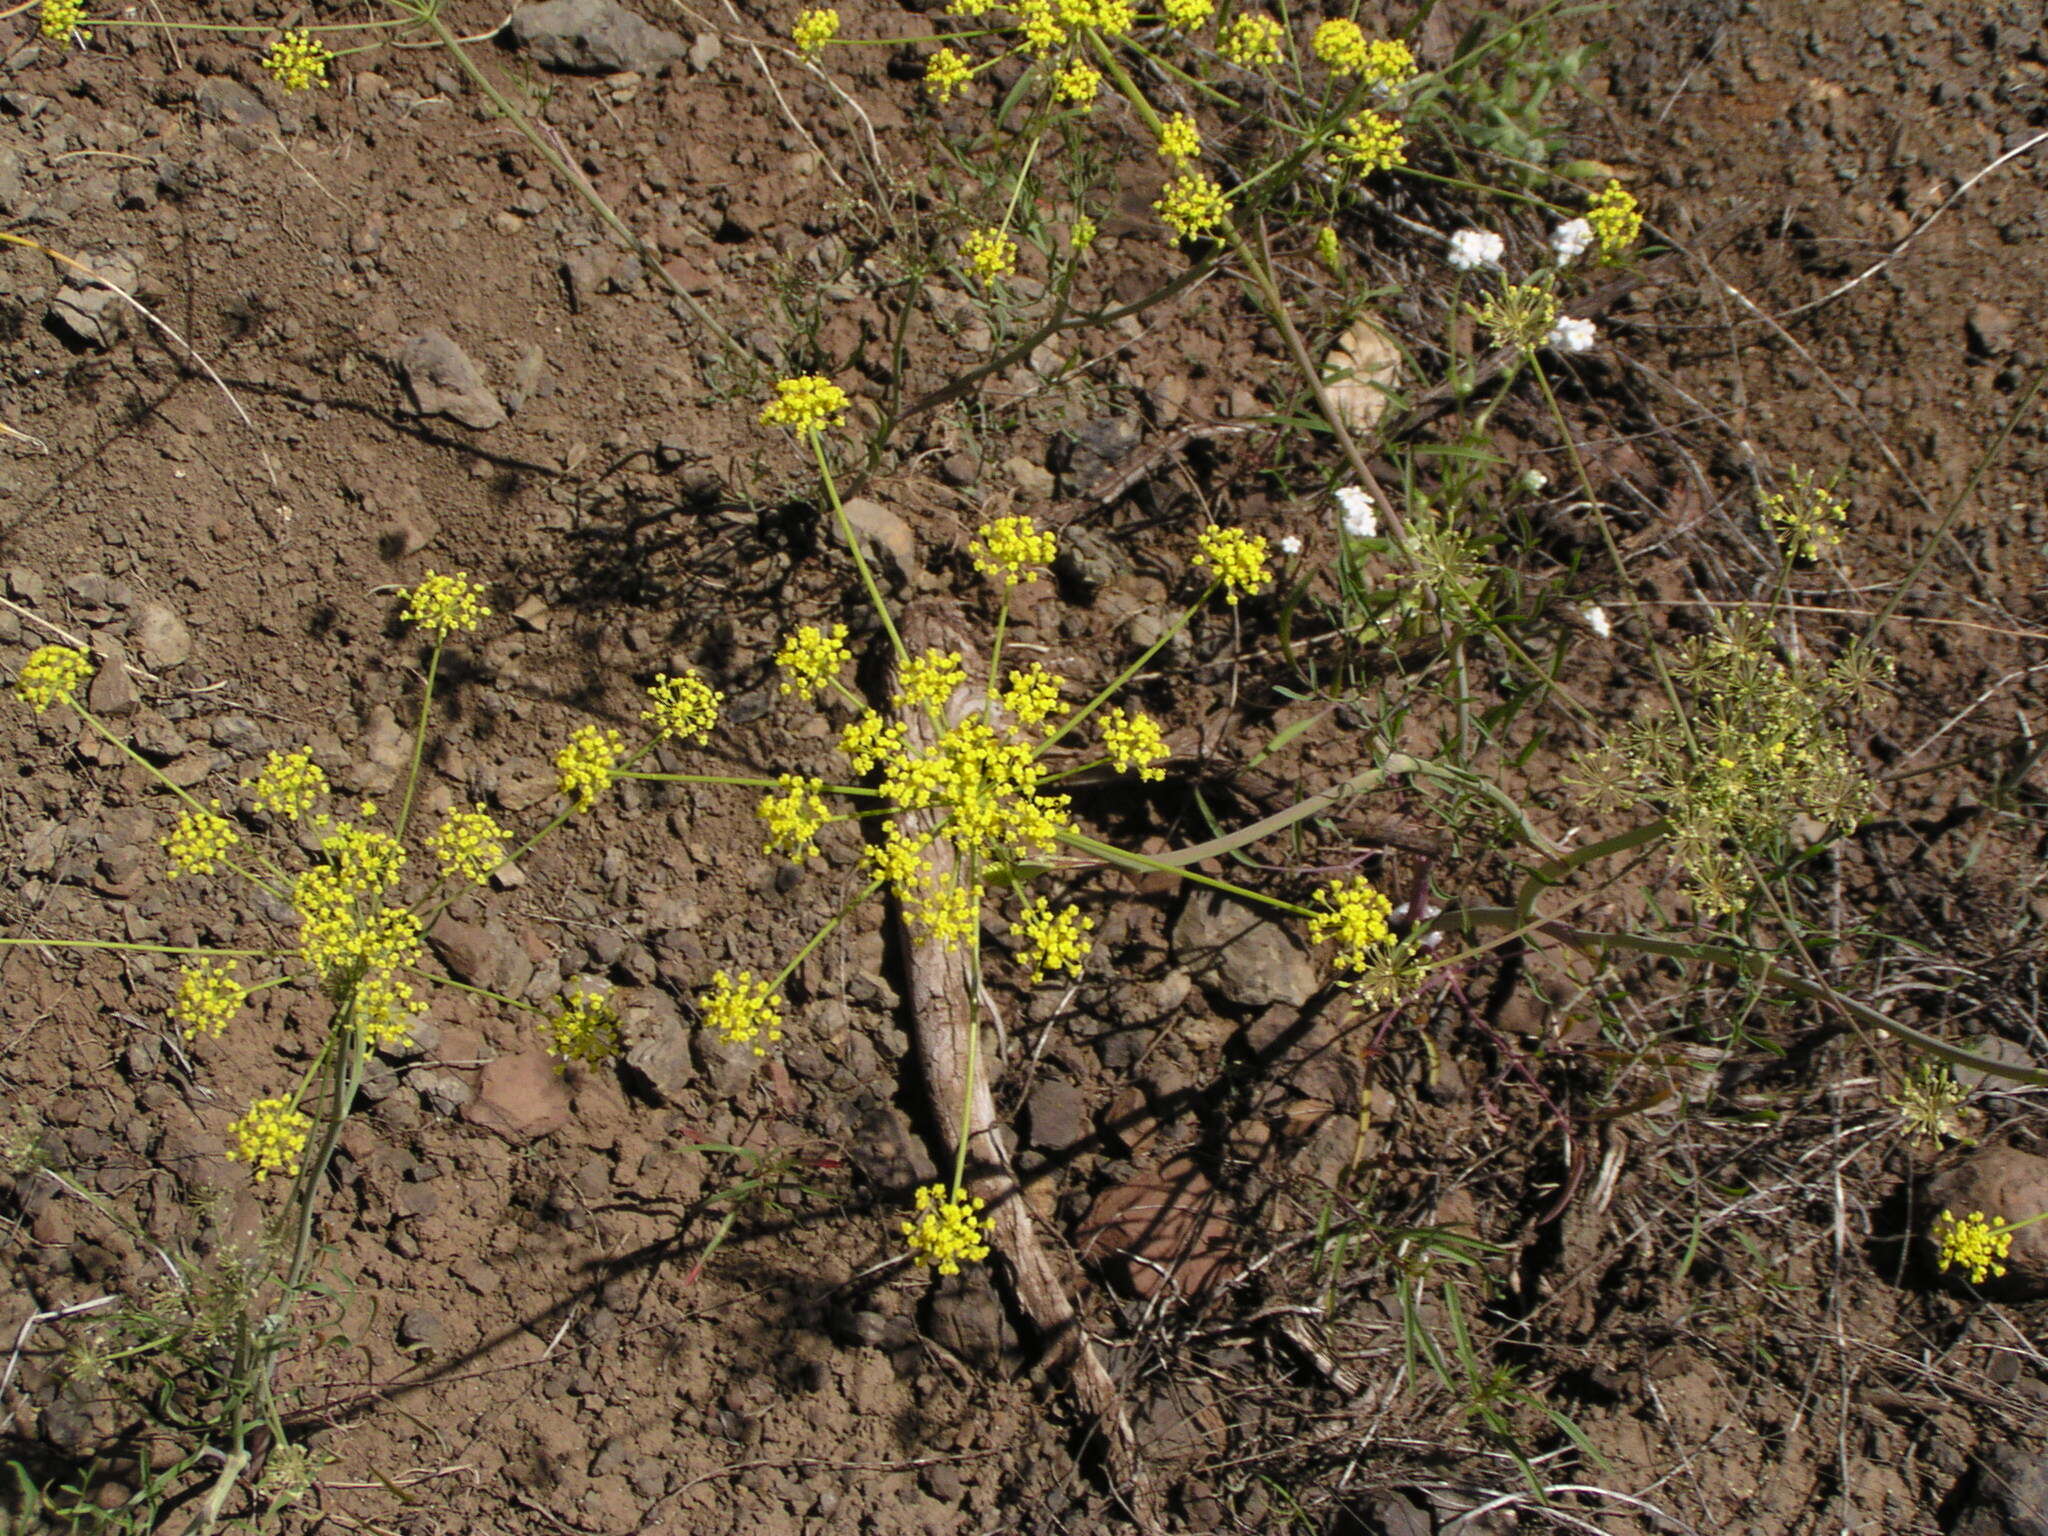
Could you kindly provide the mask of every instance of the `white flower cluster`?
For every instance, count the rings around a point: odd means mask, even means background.
[[[1503,238],[1498,233],[1471,228],[1458,230],[1450,239],[1447,260],[1454,269],[1461,272],[1473,271],[1483,267],[1500,265],[1505,250]]]
[[[1378,532],[1376,513],[1366,492],[1358,486],[1346,486],[1335,493],[1341,510],[1343,531],[1353,538],[1373,538]]]

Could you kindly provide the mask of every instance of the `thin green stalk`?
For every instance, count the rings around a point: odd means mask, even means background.
[[[418,785],[423,759],[424,748],[439,665],[445,641],[444,637],[437,637],[431,653],[424,684],[405,789],[394,835],[402,843],[405,836]]]
[[[909,652],[896,627],[860,543],[841,502],[820,433],[813,427],[806,433],[820,472],[822,483],[842,536],[846,542],[869,600],[891,642],[898,661],[908,661]]]
[[[1195,614],[1220,587],[1221,581],[1212,582],[1158,639],[1149,646],[1121,673],[1042,741],[1034,751],[1034,760],[1041,757],[1064,736],[1084,722],[1189,624]]]

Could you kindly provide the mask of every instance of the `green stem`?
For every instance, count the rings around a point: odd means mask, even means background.
[[[843,508],[820,433],[812,427],[806,434],[821,475],[821,479],[840,531],[847,544],[870,602],[890,640],[898,661],[908,661],[909,652],[896,627],[854,530]]]
[[[67,696],[67,701],[86,723],[105,741],[114,747],[195,813],[202,816],[218,816],[219,812],[213,807],[202,803],[183,788],[177,785],[126,742],[114,734],[89,710]],[[220,861],[235,873],[280,901],[285,899],[285,892],[231,859],[223,856]],[[282,872],[273,868],[272,872],[280,880],[284,879]]]
[[[225,948],[210,946],[180,946],[139,942],[25,937],[0,937],[0,946],[44,947],[210,956],[275,957],[280,951],[268,949]]]
[[[1533,919],[1535,903],[1543,889],[1560,883],[1576,870],[1592,862],[1638,847],[1670,831],[1669,822],[1661,818],[1586,847],[1531,871],[1525,879],[1516,897],[1515,908],[1525,923]]]
[[[1141,873],[1163,873],[1246,900],[1256,902],[1291,916],[1306,918],[1313,915],[1309,908],[1205,874],[1187,866],[1128,851],[1079,833],[1061,835],[1061,844],[1105,863]]]
[[[431,654],[424,685],[407,779],[399,816],[396,823],[395,835],[400,842],[404,840],[418,785],[434,690],[445,637],[437,637]]]
[[[883,881],[878,878],[869,883],[864,890],[844,904],[806,943],[777,974],[771,984],[771,990],[779,991],[796,970],[840,924],[881,888]]]
[[[1083,723],[1190,623],[1194,615],[1220,587],[1221,579],[1212,581],[1166,631],[1114,679],[1042,741],[1034,751],[1034,760],[1041,757],[1065,735]]]

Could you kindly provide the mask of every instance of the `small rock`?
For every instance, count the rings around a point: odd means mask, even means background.
[[[936,1167],[899,1107],[870,1090],[857,1096],[850,1108],[844,1130],[850,1158],[867,1181],[878,1191],[902,1193],[937,1179]]]
[[[1980,302],[1973,307],[1966,320],[1966,332],[1970,348],[1982,357],[1994,358],[2007,356],[2014,350],[2017,320],[2011,312],[1989,302]]]
[[[2048,1536],[2048,1458],[2012,1443],[1998,1443],[1979,1460],[1972,1485],[1964,1497],[1959,1514],[1948,1528],[1949,1536]]]
[[[917,569],[915,539],[907,523],[895,512],[868,498],[856,497],[844,502],[843,510],[848,524],[861,542],[863,549],[899,587],[911,581]]]
[[[1129,559],[1116,544],[1100,531],[1086,525],[1074,524],[1062,531],[1054,564],[1055,572],[1071,587],[1073,595],[1083,601],[1092,601],[1100,589],[1130,571]]]
[[[1960,1219],[1974,1213],[2020,1227],[2012,1234],[2010,1250],[2003,1261],[2007,1271],[2005,1277],[1988,1277],[1978,1290],[2004,1297],[2048,1295],[2048,1223],[2024,1224],[2048,1210],[2048,1158],[2009,1147],[1990,1147],[1930,1180],[1925,1193],[1925,1207],[1931,1223],[1944,1208]],[[1948,1273],[1952,1280],[1961,1272],[1952,1268]]]
[[[377,536],[377,548],[385,560],[398,560],[420,552],[429,546],[438,534],[438,523],[430,514],[421,509],[394,516],[381,527]]]
[[[454,1117],[475,1098],[475,1089],[465,1077],[451,1071],[430,1069],[412,1074],[409,1081],[426,1105],[436,1113],[448,1117]]]
[[[722,54],[722,37],[715,31],[707,29],[700,31],[690,46],[688,54],[688,63],[692,72],[700,73],[709,68]]]
[[[230,76],[220,75],[203,79],[194,92],[194,104],[201,117],[209,120],[273,130],[280,125],[278,117],[253,90]]]
[[[608,0],[549,0],[515,10],[506,28],[513,42],[545,67],[581,74],[614,74],[629,70],[648,75],[689,55],[690,48],[680,35],[653,26],[632,12]]]
[[[125,333],[131,308],[107,283],[133,296],[139,276],[137,265],[124,255],[112,255],[82,262],[91,278],[70,268],[71,276],[52,302],[47,319],[77,343],[99,350],[108,349]]]
[[[985,1269],[978,1267],[939,1280],[925,1302],[923,1328],[931,1338],[981,1371],[994,1371],[1003,1365],[1005,1355],[1015,1353],[1019,1342]]]
[[[1175,962],[1209,986],[1222,1000],[1246,1009],[1262,1009],[1279,1003],[1298,1008],[1305,1006],[1322,986],[1313,963],[1282,925],[1217,892],[1197,891],[1190,898],[1172,933]]]
[[[530,343],[514,366],[510,385],[506,394],[505,404],[508,412],[517,412],[534,394],[542,378],[545,368],[545,352],[539,343]]]
[[[446,1341],[446,1325],[437,1313],[427,1308],[412,1308],[402,1314],[397,1331],[398,1342],[405,1347],[415,1349],[432,1349],[441,1347]]]
[[[516,1145],[552,1134],[568,1123],[571,1111],[568,1091],[550,1056],[543,1051],[535,1050],[498,1058],[484,1066],[476,1097],[461,1110],[463,1119],[493,1132]]]
[[[1178,1158],[1155,1171],[1141,1171],[1127,1182],[1102,1191],[1075,1235],[1081,1257],[1100,1266],[1114,1282],[1139,1299],[1148,1299],[1168,1286],[1176,1299],[1193,1299],[1236,1273],[1239,1265],[1231,1245],[1231,1225],[1221,1212],[1218,1197],[1207,1177],[1187,1158]]]
[[[1129,416],[1093,419],[1072,430],[1063,443],[1061,466],[1070,490],[1076,494],[1085,493],[1135,450],[1141,436],[1140,424]]]
[[[456,979],[484,989],[518,995],[513,981],[530,978],[532,966],[509,933],[496,925],[479,925],[462,922],[444,912],[427,932],[427,941]]]
[[[1078,1087],[1061,1079],[1048,1077],[1042,1079],[1033,1087],[1026,1104],[1027,1122],[1031,1144],[1044,1150],[1062,1151],[1085,1140],[1091,1130],[1086,1097]]]
[[[439,330],[428,330],[408,341],[398,353],[397,365],[419,415],[442,415],[480,432],[502,424],[507,416],[497,396],[488,388],[478,367],[452,339]]]
[[[190,657],[192,646],[190,631],[175,611],[163,603],[145,604],[137,615],[134,636],[144,666],[153,671],[163,671],[182,664]]]
[[[1043,465],[1023,455],[1012,455],[1004,460],[1001,467],[1024,496],[1034,501],[1051,501],[1056,490],[1056,478]]]
[[[121,718],[133,713],[141,704],[141,696],[127,669],[125,651],[116,641],[104,640],[99,643],[101,653],[96,659],[97,668],[88,687],[88,705],[101,718]]]

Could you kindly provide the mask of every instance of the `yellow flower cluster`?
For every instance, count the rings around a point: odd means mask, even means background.
[[[2014,1227],[2000,1219],[1988,1218],[1979,1210],[1959,1218],[1945,1208],[1934,1221],[1932,1235],[1937,1247],[1939,1268],[1944,1272],[1955,1266],[1966,1272],[1972,1285],[1982,1285],[1989,1277],[2003,1277],[2008,1271],[2003,1261],[2010,1253]]]
[[[624,742],[618,730],[585,725],[577,728],[555,758],[560,791],[570,798],[576,811],[589,812],[597,797],[615,780],[618,760],[624,750]]]
[[[376,1050],[404,1045],[410,1039],[412,1019],[425,1011],[425,1004],[417,999],[410,984],[386,971],[373,971],[362,975],[353,992],[353,1017],[369,1046]]]
[[[1089,949],[1087,936],[1094,926],[1093,920],[1072,907],[1055,910],[1046,898],[1034,898],[1024,903],[1015,928],[1026,942],[1018,961],[1031,970],[1034,983],[1043,981],[1048,974],[1063,970],[1080,977]]]
[[[714,973],[712,987],[699,999],[704,1026],[717,1032],[728,1044],[748,1044],[756,1056],[766,1055],[766,1045],[782,1040],[781,1004],[766,981],[756,981],[749,970],[742,970],[733,978],[721,969]]]
[[[94,34],[82,24],[85,18],[85,10],[82,0],[41,0],[39,12],[39,31],[43,37],[59,45],[66,44],[75,38],[81,41],[89,41]]]
[[[949,101],[971,78],[973,72],[966,57],[951,47],[942,47],[928,59],[924,77],[925,88],[934,100],[943,103]]]
[[[1396,120],[1369,109],[1352,116],[1333,140],[1339,157],[1364,176],[1405,164],[1406,135]]]
[[[1395,39],[1376,39],[1367,43],[1358,73],[1369,83],[1387,89],[1403,85],[1413,78],[1418,68],[1414,55],[1406,43]]]
[[[1051,0],[1018,0],[1016,8],[1024,51],[1041,58],[1066,44],[1067,32],[1054,14]]]
[[[839,424],[849,403],[845,392],[824,376],[808,375],[779,380],[776,385],[776,398],[763,408],[760,419],[762,425],[786,428],[801,435],[816,432]]]
[[[796,862],[816,851],[815,836],[818,831],[834,819],[823,797],[823,780],[784,773],[776,779],[781,792],[764,795],[756,812],[769,830],[765,851],[771,854],[781,853]]]
[[[1278,63],[1282,56],[1281,44],[1283,29],[1277,20],[1262,13],[1247,13],[1235,17],[1219,32],[1218,51],[1227,62],[1251,69]]]
[[[1050,530],[1041,529],[1029,515],[1002,516],[982,525],[967,547],[977,572],[1000,580],[1006,589],[1038,579],[1057,554],[1057,538]]]
[[[1144,712],[1128,713],[1120,707],[1109,709],[1103,720],[1102,733],[1105,751],[1117,772],[1128,772],[1135,768],[1141,780],[1159,781],[1165,778],[1164,770],[1153,766],[1170,755],[1157,722]]]
[[[1177,113],[1165,120],[1160,129],[1158,140],[1158,150],[1161,156],[1178,169],[1199,156],[1202,148],[1201,138],[1195,120],[1186,113]]]
[[[327,69],[335,55],[302,28],[284,31],[261,60],[261,67],[272,74],[282,89],[292,93],[328,84]]]
[[[699,745],[705,744],[717,721],[725,696],[694,673],[675,678],[661,672],[647,690],[650,706],[640,716],[662,738],[680,740],[695,738]]]
[[[836,680],[838,672],[852,657],[845,642],[848,631],[843,623],[828,632],[813,626],[801,626],[784,639],[773,660],[782,675],[780,691],[785,694],[796,694],[808,700]]]
[[[574,1061],[597,1066],[619,1055],[624,1041],[620,1022],[609,993],[578,991],[575,995],[561,994],[559,1010],[547,1021],[548,1052],[564,1064]]]
[[[1002,695],[1002,706],[1023,729],[1033,729],[1041,725],[1058,709],[1063,680],[1034,661],[1027,669],[1012,672]]]
[[[1477,321],[1488,334],[1491,345],[1531,352],[1543,345],[1557,319],[1557,300],[1548,289],[1536,284],[1510,284],[1491,296],[1476,312]]]
[[[1344,265],[1339,238],[1334,227],[1326,224],[1319,230],[1315,245],[1315,253],[1319,262],[1335,276],[1343,276]]]
[[[291,1099],[279,1097],[254,1100],[245,1116],[230,1123],[226,1130],[233,1143],[228,1158],[251,1163],[254,1180],[259,1184],[274,1172],[296,1177],[300,1171],[300,1159],[312,1128],[311,1118],[296,1109]]]
[[[1101,77],[1098,71],[1080,60],[1073,60],[1060,67],[1054,74],[1052,95],[1055,101],[1085,107],[1092,106],[1100,90]]]
[[[241,840],[236,828],[225,817],[205,811],[187,810],[182,812],[173,828],[161,841],[169,856],[171,875],[211,875]]]
[[[1199,537],[1195,564],[1212,570],[1215,581],[1222,585],[1227,603],[1236,607],[1242,594],[1255,595],[1264,589],[1270,579],[1267,567],[1268,545],[1263,537],[1245,533],[1241,529],[1212,525],[1203,529]]]
[[[81,649],[59,645],[46,645],[35,650],[23,665],[15,681],[15,694],[38,715],[57,702],[71,703],[76,693],[92,675],[93,667],[89,654]]]
[[[1338,969],[1363,972],[1372,965],[1376,952],[1388,944],[1393,937],[1388,922],[1392,912],[1392,902],[1363,876],[1334,882],[1316,891],[1313,900],[1321,910],[1310,912],[1309,929],[1312,942],[1333,941],[1338,948],[1333,963]]]
[[[1018,248],[1015,240],[998,228],[972,230],[963,240],[962,257],[972,272],[986,283],[993,283],[1016,271]]]
[[[905,732],[901,722],[886,718],[870,708],[843,729],[839,741],[840,750],[850,760],[857,774],[865,775],[873,771],[877,764],[901,751]]]
[[[1214,180],[1201,173],[1185,172],[1169,182],[1153,208],[1180,239],[1195,239],[1223,227],[1230,216],[1231,199]]]
[[[840,18],[836,9],[828,8],[806,9],[800,13],[792,29],[792,37],[800,57],[808,59],[815,57],[839,35]]]
[[[935,716],[946,707],[956,689],[962,687],[966,680],[963,659],[960,653],[929,650],[907,660],[901,668],[898,691],[892,700],[898,710],[912,704],[924,708]]]
[[[481,602],[484,591],[482,585],[471,581],[466,574],[441,575],[430,570],[409,594],[403,617],[432,634],[437,641],[445,641],[452,633],[473,632],[492,611]]]
[[[344,823],[322,838],[321,850],[332,866],[341,885],[351,892],[366,896],[379,895],[396,881],[404,868],[406,857],[402,846],[389,834],[355,824]],[[365,803],[364,814],[371,814],[371,808]]]
[[[460,879],[482,886],[507,860],[507,834],[480,803],[471,810],[451,812],[442,823],[426,840],[426,846],[444,877]]]
[[[1063,25],[1071,29],[1093,28],[1107,37],[1116,38],[1127,34],[1135,24],[1136,12],[1129,0],[1056,0],[1057,13]]]
[[[1086,214],[1080,214],[1074,220],[1070,228],[1069,243],[1074,254],[1078,255],[1090,248],[1094,244],[1099,232],[1096,222]]]
[[[1764,496],[1760,509],[1763,520],[1769,525],[1783,548],[1797,559],[1815,560],[1840,546],[1849,504],[1807,469],[1794,468],[1789,489]]]
[[[1585,216],[1594,233],[1601,259],[1613,260],[1634,244],[1640,234],[1643,223],[1637,200],[1616,180],[1610,179],[1602,190],[1589,203]]]
[[[1164,0],[1162,8],[1169,24],[1176,29],[1185,32],[1193,32],[1205,23],[1215,11],[1214,0]]]
[[[898,811],[937,808],[947,812],[941,833],[964,857],[996,859],[1047,853],[1071,826],[1068,816],[1070,797],[1040,794],[1042,766],[1029,742],[1005,737],[978,715],[972,715],[947,730],[927,753],[899,756],[884,766],[880,788]]]
[[[987,1240],[993,1229],[993,1220],[980,1215],[986,1202],[940,1183],[919,1188],[914,1199],[918,1216],[901,1224],[909,1251],[918,1265],[934,1269],[941,1277],[959,1274],[961,1264],[985,1261],[990,1251]]]
[[[202,957],[182,970],[177,992],[168,1013],[182,1028],[184,1038],[189,1040],[201,1035],[217,1038],[245,1004],[248,992],[233,978],[239,962],[233,958]]]
[[[1360,72],[1364,66],[1366,42],[1363,32],[1356,22],[1348,19],[1333,19],[1322,22],[1311,38],[1311,51],[1336,74],[1341,75]]]
[[[255,811],[294,820],[304,817],[319,797],[327,792],[329,785],[324,771],[313,761],[309,750],[303,748],[287,753],[272,751],[268,753],[264,767],[253,779],[243,782],[251,791]]]

